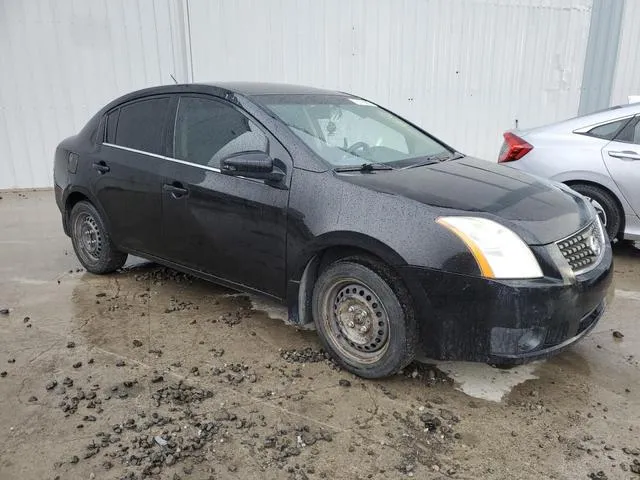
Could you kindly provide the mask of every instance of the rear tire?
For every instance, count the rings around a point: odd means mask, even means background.
[[[592,204],[598,213],[603,223],[610,240],[613,241],[619,235],[622,223],[622,213],[619,208],[615,198],[605,190],[596,186],[585,184],[575,184],[570,187],[587,198]]]
[[[411,362],[415,356],[417,332],[413,309],[408,292],[395,272],[387,266],[369,257],[354,256],[334,261],[322,271],[314,286],[312,302],[313,317],[321,341],[325,349],[341,367],[363,378],[379,378],[394,374]]]
[[[74,205],[71,211],[69,224],[72,242],[77,257],[86,270],[95,274],[101,274],[110,273],[122,267],[127,259],[127,254],[117,250],[112,242],[104,221],[96,208],[87,201],[81,201]]]

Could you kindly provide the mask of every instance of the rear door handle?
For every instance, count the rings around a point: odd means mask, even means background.
[[[173,198],[180,198],[188,194],[188,190],[181,185],[183,184],[177,183],[171,184],[163,184],[163,190],[171,194]]]
[[[610,151],[608,152],[611,157],[620,158],[626,160],[640,160],[640,154],[634,151]]]
[[[103,161],[98,161],[100,162],[94,162],[93,164],[93,168],[97,170],[98,172],[102,174],[106,173],[110,171],[110,167]]]

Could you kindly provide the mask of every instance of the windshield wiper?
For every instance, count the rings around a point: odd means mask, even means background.
[[[449,161],[463,158],[466,156],[462,153],[458,152],[454,152],[452,156],[446,159],[445,161]]]
[[[334,168],[334,171],[339,172],[349,172],[358,171],[368,173],[375,171],[382,170],[393,170],[393,167],[382,163],[364,163],[360,165],[356,165],[344,166]]]
[[[427,157],[422,161],[406,167],[407,169],[419,167],[457,159],[465,157],[464,155],[458,152],[454,152],[452,153],[440,154]]]
[[[409,169],[433,164],[440,163],[441,160],[436,156],[432,156],[428,157],[424,160],[408,166],[404,169]]]

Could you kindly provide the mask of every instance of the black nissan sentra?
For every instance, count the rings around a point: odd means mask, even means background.
[[[108,104],[76,135],[61,142],[55,154],[55,190],[65,232],[71,237],[77,257],[88,271],[104,275],[122,267],[129,253],[238,289],[268,295],[287,304],[290,321],[300,325],[314,323],[324,347],[341,366],[362,377],[381,377],[395,373],[417,356],[514,364],[554,354],[586,335],[602,316],[612,273],[612,252],[595,211],[585,199],[568,188],[510,169],[466,156],[389,111],[354,95],[298,86],[254,83],[224,83],[163,86],[130,93]]]

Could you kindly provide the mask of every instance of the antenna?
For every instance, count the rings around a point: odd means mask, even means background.
[[[169,74],[172,79],[174,82],[174,84],[178,84],[177,80],[176,79],[173,74],[169,73],[171,74]]]

